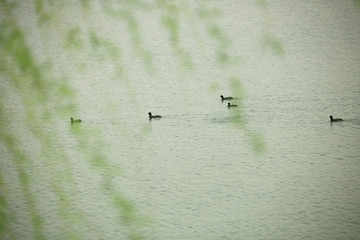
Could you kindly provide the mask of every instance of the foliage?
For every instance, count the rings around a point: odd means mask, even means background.
[[[103,195],[110,196],[112,208],[117,212],[119,226],[124,226],[128,239],[144,239],[143,229],[147,224],[148,220],[140,215],[132,202],[126,195],[126,190],[119,190],[112,181],[120,172],[119,168],[114,166],[106,154],[106,147],[100,132],[95,135],[85,127],[72,126],[73,144],[78,151],[68,152],[69,143],[61,141],[63,132],[59,131],[60,121],[78,113],[77,93],[71,81],[72,76],[70,68],[85,74],[94,66],[88,64],[86,60],[91,59],[100,65],[106,63],[113,67],[115,76],[128,91],[129,102],[137,102],[129,75],[131,74],[124,64],[124,48],[111,37],[107,37],[101,26],[96,26],[97,21],[118,21],[129,37],[133,50],[149,76],[155,76],[160,67],[154,60],[152,49],[146,46],[146,37],[142,33],[142,22],[137,17],[143,14],[160,16],[159,27],[166,31],[172,56],[176,56],[179,67],[187,72],[196,71],[196,59],[184,43],[184,27],[189,27],[199,41],[203,37],[212,41],[215,51],[214,59],[224,70],[228,84],[236,96],[240,96],[242,105],[244,90],[239,77],[235,69],[242,64],[241,58],[233,53],[231,39],[218,22],[221,17],[221,11],[214,2],[200,1],[196,3],[161,0],[155,1],[49,1],[37,0],[30,2],[1,0],[0,5],[0,72],[1,95],[0,112],[1,151],[8,153],[7,158],[2,160],[0,175],[0,239],[28,238],[43,239],[49,238],[46,210],[55,211],[51,209],[43,209],[42,202],[47,201],[56,202],[58,207],[54,222],[66,239],[83,239],[91,236],[101,238],[101,229],[87,229],[84,225],[95,225],[78,206],[79,199],[74,193],[79,190],[76,181],[76,171],[72,161],[87,161],[90,170],[95,172],[100,179]],[[274,34],[265,31],[263,43],[277,54],[282,54],[284,50],[282,43]],[[264,141],[260,134],[250,130],[250,139],[257,152],[264,151]],[[240,129],[247,129],[242,106],[234,114],[233,119],[234,125]],[[62,17],[81,13],[84,22],[75,22]],[[213,91],[218,90],[223,83],[216,81],[211,83]],[[14,204],[27,207],[16,212],[10,212]],[[41,185],[52,190],[46,196],[42,196]],[[54,56],[50,55],[48,50],[51,44],[59,48],[51,50],[59,54]],[[26,226],[18,226],[18,221],[27,223]],[[266,8],[266,4],[260,3],[262,9]],[[206,30],[202,31],[204,25]]]

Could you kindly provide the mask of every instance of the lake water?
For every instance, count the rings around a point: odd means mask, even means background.
[[[282,1],[270,2],[268,7],[257,6],[254,2],[227,1],[222,8],[224,14],[220,19],[221,25],[232,40],[232,47],[245,63],[224,69],[211,60],[211,43],[197,35],[185,41],[183,46],[196,56],[194,72],[183,68],[166,43],[166,33],[154,28],[157,18],[138,16],[144,25],[145,44],[154,52],[154,58],[158,71],[153,75],[147,74],[139,58],[129,49],[124,50],[124,65],[129,74],[129,83],[114,80],[112,68],[104,63],[95,64],[83,71],[75,71],[71,66],[56,70],[67,72],[76,91],[80,111],[77,116],[84,120],[80,125],[71,127],[68,120],[58,119],[58,127],[62,137],[59,141],[65,143],[76,184],[74,198],[77,206],[87,218],[86,224],[75,224],[79,233],[87,239],[121,239],[126,232],[117,224],[115,211],[111,207],[110,196],[102,194],[101,176],[89,166],[87,160],[76,153],[74,128],[84,128],[88,135],[101,137],[106,143],[103,149],[112,166],[120,167],[120,173],[111,180],[133,203],[140,215],[150,220],[142,233],[150,239],[360,239],[360,9],[353,1],[314,1],[310,3]],[[45,220],[45,235],[51,239],[64,239],[61,232],[66,231],[56,218],[56,201],[46,201],[45,196],[51,198],[51,191],[40,181],[34,189],[39,192],[39,204]],[[284,47],[284,54],[276,55],[261,47],[261,34],[268,31],[280,39]],[[24,207],[19,203],[10,206],[18,218],[11,227],[16,230],[15,238],[26,239],[31,229],[20,217]],[[244,88],[245,99],[232,89],[228,79],[234,75],[238,76]],[[243,106],[236,109],[227,109],[227,101],[220,101],[220,94],[239,98],[231,102]],[[103,30],[120,34],[122,28],[111,22]],[[234,124],[233,118],[241,112],[246,122],[241,126]],[[148,111],[163,116],[160,120],[148,120]],[[329,115],[344,118],[343,122],[329,123]],[[3,169],[11,176],[11,164],[1,164]],[[66,61],[60,50],[54,50],[59,61]],[[5,152],[0,155],[9,160],[9,155]],[[197,40],[204,46],[198,50]],[[18,189],[11,195],[16,199]],[[198,58],[197,53],[206,55]],[[40,164],[40,169],[48,169]],[[41,173],[47,176],[53,173]]]

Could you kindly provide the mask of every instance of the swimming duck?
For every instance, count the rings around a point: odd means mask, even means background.
[[[235,104],[231,104],[229,101],[227,107],[229,108],[233,107],[237,107],[239,106]]]
[[[339,118],[333,118],[333,117],[331,114],[330,117],[329,117],[331,122],[336,122],[343,121],[343,119]]]
[[[150,112],[147,114],[149,115],[149,119],[157,118],[161,118],[161,116],[159,115],[152,115],[152,113]]]
[[[227,100],[231,100],[234,98],[230,96],[231,97],[225,97],[222,95],[220,96],[222,101]]]
[[[83,120],[79,119],[75,119],[75,121],[71,116],[70,120],[71,118],[71,124],[75,123],[79,123]]]

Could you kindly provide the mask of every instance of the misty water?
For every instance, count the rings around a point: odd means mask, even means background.
[[[360,102],[360,8],[352,1],[313,1],[309,3],[281,1],[271,2],[265,12],[253,2],[228,1],[222,8],[221,27],[229,34],[240,63],[229,68],[239,76],[240,90],[234,91],[228,72],[211,59],[212,42],[197,35],[185,38],[183,44],[193,55],[203,55],[193,62],[193,71],[181,65],[181,59],[174,56],[166,43],[168,36],[154,26],[158,20],[155,15],[138,16],[143,24],[145,43],[154,54],[153,60],[157,69],[154,74],[147,74],[130,45],[124,54],[124,67],[129,71],[128,82],[114,80],[112,65],[100,61],[81,72],[71,66],[53,71],[66,71],[75,90],[79,108],[77,115],[71,117],[83,119],[80,124],[70,125],[70,119],[59,118],[55,127],[61,133],[59,141],[65,144],[68,160],[76,187],[71,189],[76,206],[86,217],[86,224],[74,224],[79,232],[88,239],[121,239],[127,232],[117,224],[117,214],[111,206],[110,196],[102,194],[101,176],[89,166],[87,158],[75,150],[82,148],[76,141],[76,131],[104,140],[103,147],[94,142],[94,148],[101,149],[111,162],[106,168],[116,172],[111,180],[132,202],[138,214],[144,218],[144,235],[149,239],[358,239],[360,235]],[[44,221],[45,235],[50,239],[63,239],[62,232],[66,230],[56,216],[56,201],[48,185],[41,181],[56,170],[41,163],[28,171],[42,175],[33,185]],[[13,188],[10,196],[19,202],[10,207],[17,219],[10,225],[18,239],[25,239],[32,230],[28,225],[28,217],[21,218],[24,208],[19,189]],[[280,39],[284,48],[284,53],[274,53],[262,45],[261,36],[268,29]],[[120,38],[125,30],[114,22],[103,25],[100,18],[99,26],[93,26]],[[54,51],[53,58],[62,62],[66,61],[59,48],[38,45],[36,52],[40,59],[43,52]],[[1,167],[8,178],[14,175],[8,152],[1,151]],[[343,122],[330,123],[329,115],[345,119]],[[148,111],[163,117],[149,121]],[[236,97],[233,101],[221,101],[220,95]],[[51,132],[48,125],[39,125],[39,129]],[[81,25],[81,15],[70,20]],[[24,142],[31,153],[34,142]],[[238,108],[227,108],[227,102],[237,104]],[[22,131],[13,122],[11,131]],[[15,103],[11,108],[21,112]],[[36,42],[36,36],[32,36],[29,41]]]

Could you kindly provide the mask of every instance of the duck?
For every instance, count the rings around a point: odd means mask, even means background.
[[[231,104],[229,101],[227,107],[229,108],[233,107],[237,107],[239,106],[235,104]]]
[[[74,120],[71,116],[70,120],[71,118],[71,124],[75,123],[79,123],[83,121],[80,119],[76,119]]]
[[[330,116],[329,119],[330,117],[330,122],[334,122],[345,121],[343,119],[339,118],[333,118],[333,117],[331,114]]]
[[[159,115],[152,115],[152,113],[150,112],[148,113],[149,117],[150,120],[154,118],[158,118],[157,119],[162,117]]]
[[[227,100],[231,100],[234,98],[230,96],[229,97],[225,97],[222,95],[220,96],[222,101]]]

